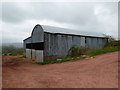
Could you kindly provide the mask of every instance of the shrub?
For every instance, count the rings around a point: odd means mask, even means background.
[[[68,52],[68,56],[72,57],[77,56],[83,55],[86,50],[87,49],[82,48],[81,50],[79,47],[72,47]]]
[[[113,40],[115,41],[111,41],[107,43],[106,47],[119,47],[120,45],[120,40]]]
[[[109,43],[110,41],[114,41],[115,39],[113,36],[105,34],[102,35],[107,38],[108,38]]]

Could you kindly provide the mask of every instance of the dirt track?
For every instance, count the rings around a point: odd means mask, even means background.
[[[112,52],[114,53],[109,53],[101,55],[96,56],[93,58],[87,58],[75,61],[73,61],[62,63],[57,64],[41,65],[31,64],[33,63],[29,62],[17,57],[3,57],[3,79],[2,84],[3,82],[3,88],[117,88],[118,86],[118,52]]]

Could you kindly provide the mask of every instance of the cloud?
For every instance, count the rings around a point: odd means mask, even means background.
[[[111,2],[102,2],[98,3],[90,2],[18,2],[6,2],[2,3],[2,20],[0,20],[4,23],[2,24],[3,30],[3,41],[10,42],[8,41],[12,42],[14,41],[21,42],[26,36],[27,38],[30,34],[35,24],[43,24],[48,25],[74,29],[83,30],[87,32],[92,32],[105,33],[114,36],[116,39],[117,37],[118,30],[117,28],[118,24],[117,23],[118,20],[117,3]]]
[[[88,3],[89,4],[70,3],[63,2],[59,3],[50,2],[44,3],[46,2],[36,3],[29,3],[31,2],[27,3],[26,2],[22,3],[3,3],[3,8],[2,12],[3,16],[3,21],[14,23],[22,21],[29,19],[44,20],[42,19],[53,20],[59,22],[63,22],[75,24],[83,24],[87,23],[86,20],[89,21],[90,17],[92,16],[94,11],[93,10],[92,5]],[[90,15],[89,16],[89,17],[86,16]],[[88,9],[89,7],[89,11]],[[84,18],[85,17],[87,18]]]
[[[100,30],[104,31],[104,33],[108,34],[115,37],[116,38],[118,38],[118,7],[117,3],[106,3],[104,4],[95,6],[95,13],[99,23],[98,26],[98,30],[102,29]]]
[[[11,23],[23,22],[26,18],[27,16],[25,14],[26,12],[24,10],[17,6],[17,4],[10,2],[9,3],[5,2],[7,3],[2,3],[2,19],[4,22]]]

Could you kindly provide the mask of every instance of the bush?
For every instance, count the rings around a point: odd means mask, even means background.
[[[110,41],[114,41],[115,39],[113,36],[105,34],[102,35],[107,38],[108,38],[109,43]]]
[[[23,55],[23,49],[22,48],[18,48],[13,46],[2,46],[2,54],[7,55],[5,54],[14,55]]]
[[[81,50],[79,47],[72,47],[68,52],[68,56],[72,57],[77,56],[83,55],[86,50],[87,49],[82,48]]]
[[[115,41],[111,41],[107,43],[106,47],[119,47],[120,45],[120,40],[113,40]]]

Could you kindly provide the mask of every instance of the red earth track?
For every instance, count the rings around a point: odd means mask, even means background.
[[[57,64],[41,65],[32,64],[32,62],[29,62],[29,61],[19,57],[15,56],[4,56],[3,59],[3,66],[2,71],[3,69],[2,78],[3,78],[2,82],[3,88],[118,88],[118,52],[113,52],[109,53],[96,56],[93,58],[86,58],[79,60],[66,62]]]

